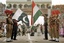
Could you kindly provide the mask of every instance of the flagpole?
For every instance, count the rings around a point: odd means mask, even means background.
[[[48,9],[48,19],[51,15],[51,9]]]
[[[33,25],[33,7],[32,7],[32,14],[31,14],[31,26]],[[30,34],[28,33],[28,40],[29,40],[29,43],[32,43],[32,40],[31,40]],[[33,0],[31,1],[31,4]],[[32,6],[34,6],[32,5]]]
[[[32,4],[32,9],[31,20],[31,25],[33,25],[33,6]],[[32,0],[32,1],[33,1],[34,0]]]

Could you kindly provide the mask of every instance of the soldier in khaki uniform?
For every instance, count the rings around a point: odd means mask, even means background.
[[[53,39],[52,32],[52,17],[50,17],[49,20],[49,34],[51,38],[51,41]]]
[[[59,15],[55,15],[53,16],[49,19],[50,23],[49,22],[50,27],[49,31],[50,30],[49,32],[51,37],[51,41],[54,41],[59,42],[59,20],[57,16]]]
[[[11,16],[12,12],[8,10],[6,11],[5,12],[7,17],[6,20],[6,25],[7,23],[6,28],[7,33],[6,36],[6,42],[11,42],[12,41],[11,38],[13,26],[12,15]]]
[[[49,25],[50,29],[49,27],[49,32],[51,39],[51,41],[55,40],[55,34],[54,36],[55,32],[55,27],[54,16],[51,16],[49,19]]]
[[[59,25],[60,21],[58,17],[58,15],[56,15],[55,20],[55,37],[56,35],[55,39],[56,37],[56,42],[59,42]]]

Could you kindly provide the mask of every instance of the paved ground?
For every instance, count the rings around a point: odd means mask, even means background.
[[[50,41],[49,42],[50,36],[48,40],[42,40],[44,39],[44,35],[38,36],[31,36],[31,38],[29,38],[28,39],[28,35],[24,36],[17,36],[17,40],[13,40],[13,42],[6,42],[4,41],[5,37],[4,38],[0,38],[0,43],[64,43],[64,38],[62,37],[60,37],[60,42],[54,42]],[[32,40],[30,41],[29,39],[30,39]]]

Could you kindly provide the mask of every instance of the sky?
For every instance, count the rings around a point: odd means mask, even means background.
[[[52,5],[57,5],[64,4],[64,0],[52,0]],[[1,3],[6,4],[6,0],[0,0],[0,2],[3,2]]]
[[[6,0],[0,0],[0,2],[3,2],[1,3],[6,4]]]
[[[64,0],[52,0],[52,5],[59,5],[64,4]]]

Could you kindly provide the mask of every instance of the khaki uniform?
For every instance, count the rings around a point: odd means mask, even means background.
[[[59,38],[59,19],[57,18],[55,22],[55,34],[56,38]]]
[[[13,22],[12,19],[8,18],[7,18],[6,22],[7,22],[6,30],[7,32],[6,36],[7,38],[11,38],[13,26]]]
[[[54,37],[55,39],[56,35],[55,37],[55,22],[54,18],[51,17],[49,20],[50,23],[49,24],[50,29],[49,27],[49,33],[52,39]]]
[[[55,17],[51,18],[49,20],[49,24],[50,30],[49,28],[49,33],[52,39],[53,38],[59,38],[59,19],[58,19]]]
[[[49,34],[51,38],[53,38],[52,35],[52,23],[51,22],[52,18],[50,16],[49,21]]]

